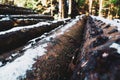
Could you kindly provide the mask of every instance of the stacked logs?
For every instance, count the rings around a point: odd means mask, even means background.
[[[101,20],[98,19],[93,17],[87,16],[88,17],[84,16],[81,18],[82,17],[78,17],[75,19],[70,19],[59,21],[55,21],[41,22],[35,25],[26,26],[17,28],[14,28],[7,31],[0,32],[0,52],[1,50],[0,59],[0,79],[3,80],[11,79],[14,80],[18,79],[21,80],[120,80],[119,73],[120,75],[120,50],[119,52],[120,44],[120,33],[118,27],[119,26],[114,26],[110,24],[107,24]],[[15,17],[19,18],[19,16],[12,16],[14,19]],[[45,33],[48,32],[50,33]]]
[[[23,45],[30,40],[39,36],[43,34],[44,33],[48,32],[53,29],[61,25],[67,24],[66,23],[68,20],[69,22],[69,19],[65,19],[65,20],[58,21],[40,22],[36,24],[28,26],[18,27],[13,28],[9,30],[0,32],[0,44],[1,42],[0,47],[0,54],[1,54],[3,53],[19,47]]]
[[[35,12],[33,10],[21,7],[11,6],[13,5],[0,4],[0,31],[4,31],[12,28],[18,26],[23,26],[35,24],[42,21],[42,22],[51,20],[55,19],[51,16],[49,15],[42,15],[38,14]]]
[[[4,5],[0,4],[0,33],[0,54],[4,54],[2,53],[7,52],[17,48],[23,45],[30,40],[43,34],[44,33],[49,31],[59,26],[60,25],[65,24],[64,21],[66,21],[66,20],[54,22],[54,20],[52,23],[52,21],[54,18],[52,16],[48,15],[41,15],[36,13],[32,10],[20,7],[18,7],[10,5]],[[42,22],[46,21],[46,24],[45,24]],[[41,25],[42,23],[45,25]]]
[[[65,80],[69,78],[70,80],[71,73],[71,69],[69,68],[71,61],[71,59],[74,54],[73,54],[80,45],[81,44],[82,36],[83,30],[86,19],[86,17],[82,18],[78,18],[68,21],[67,24],[63,24],[63,21],[62,24],[64,25],[60,26],[58,24],[58,23],[51,26],[50,24],[47,28],[46,24],[45,27],[43,26],[40,28],[45,28],[43,29],[39,31],[44,31],[42,30],[46,29],[47,30],[51,27],[56,25],[59,26],[59,27],[52,31],[47,34],[41,36],[30,41],[24,46],[20,48],[7,53],[1,54],[5,56],[7,57],[1,58],[2,64],[2,68],[0,68],[1,71],[0,74],[6,75],[8,77],[2,77],[4,76],[0,75],[1,80],[8,79],[14,74],[14,76],[10,78],[13,80],[16,79],[21,79],[25,78],[25,80]],[[25,69],[23,69],[26,64],[30,64],[29,63],[21,63],[21,64],[23,67],[19,67],[18,65],[14,65],[14,66],[11,73],[10,70],[6,73],[5,74],[3,68],[5,67],[6,71],[7,70],[10,68],[8,64],[7,66],[7,63],[10,63],[10,65],[17,63],[24,62],[19,59],[23,57],[21,56],[25,56],[26,54],[30,54],[25,60],[25,62],[28,61],[26,60],[31,61],[31,59],[35,54],[40,55],[36,58],[33,59],[35,62],[32,67],[32,69],[29,69],[28,67],[28,71],[24,73],[26,73],[26,77],[23,76],[18,74],[22,72],[18,72],[15,70],[21,71]],[[26,29],[24,34],[24,30],[22,33],[25,35],[21,35],[23,36],[26,35],[19,43],[23,41],[24,38],[30,37],[29,35],[28,37],[29,30],[27,30]],[[35,32],[39,29],[35,29],[31,30],[31,31]],[[16,38],[20,36],[18,36],[13,39],[18,39]],[[44,47],[45,51],[44,53],[43,49]],[[35,34],[34,32],[31,36]],[[18,76],[16,78],[16,75],[20,75]],[[13,54],[16,54],[14,57]],[[7,56],[4,54],[8,54]],[[18,66],[19,68],[15,67]],[[39,32],[37,33],[38,35],[39,33]],[[16,34],[17,36],[18,34],[18,33]],[[12,41],[16,42],[14,40]],[[31,54],[31,57],[28,57],[30,56]],[[43,55],[40,54],[45,54]],[[50,28],[52,29],[54,28]],[[35,31],[33,30],[37,30]],[[27,31],[27,33],[25,32]],[[11,45],[13,45],[12,43]],[[9,75],[9,71],[10,73]],[[12,58],[9,58],[10,57]],[[30,68],[30,65],[29,66]]]
[[[48,15],[44,15],[34,14],[31,14],[27,15],[0,15],[0,19],[1,17],[0,22],[0,31],[4,31],[10,29],[14,27],[21,26],[23,26],[35,24],[39,22],[50,21],[48,20],[53,20],[53,17]]]
[[[100,20],[90,17],[89,16],[86,25],[84,40],[83,47],[82,45],[81,52],[79,52],[79,54],[76,64],[77,62],[76,69],[74,71],[72,78],[72,80],[120,80],[120,75],[119,77],[120,71],[120,56],[119,47],[116,47],[116,45],[119,45],[120,47],[120,32],[118,30],[117,26],[114,26],[110,24],[106,24],[106,23]]]

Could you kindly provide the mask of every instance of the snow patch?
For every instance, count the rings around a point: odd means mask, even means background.
[[[43,55],[43,53],[44,55],[46,50],[43,48],[47,46],[47,42],[46,44],[44,44],[37,46],[38,47],[28,49],[24,54],[24,55],[18,58],[12,62],[11,63],[7,63],[5,66],[1,67],[0,68],[0,80],[19,80],[21,78],[25,78],[26,72],[27,70],[31,70],[32,69],[32,65],[35,63],[35,59],[38,57]],[[1,61],[0,64],[1,65],[2,65]]]
[[[12,54],[11,56],[14,57],[18,55],[18,53],[14,53],[16,54]]]
[[[118,22],[116,23],[120,23],[120,19],[114,19],[113,21]]]
[[[110,54],[107,53],[103,53],[102,56],[104,58],[108,56]]]
[[[11,20],[10,19],[9,17],[5,17],[1,19],[0,20],[1,21]]]
[[[0,66],[2,66],[2,62],[0,62]]]
[[[120,55],[120,45],[116,43],[114,43],[109,47],[117,49],[117,51]]]
[[[10,55],[7,59],[6,57],[6,60],[11,60],[12,58]]]
[[[63,18],[65,19],[60,19],[52,21],[54,23],[58,22],[59,21],[63,21],[70,20],[70,18]]]
[[[103,18],[104,17],[95,16],[91,16],[92,18],[103,21],[104,22],[107,24],[110,24],[114,26],[117,26],[118,31],[120,31],[120,23],[117,23],[116,21]]]

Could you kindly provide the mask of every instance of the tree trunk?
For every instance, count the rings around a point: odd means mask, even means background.
[[[59,0],[59,19],[60,19],[64,18],[65,14],[65,3],[64,5],[65,1],[66,0]]]
[[[69,0],[69,5],[68,16],[71,17],[72,9],[72,1],[74,0]]]
[[[111,3],[109,6],[108,15],[107,19],[108,19],[112,20],[112,16],[113,17],[111,13],[111,5],[112,7]]]
[[[119,18],[119,14],[118,16],[119,12],[119,8],[117,8],[115,18]],[[119,5],[118,7],[120,7]]]
[[[53,7],[54,7],[52,2],[54,1],[52,0],[51,1],[51,16],[53,16]]]
[[[89,14],[92,14],[92,6],[93,0],[89,0]]]
[[[62,17],[62,0],[59,0],[59,19],[63,18]]]
[[[99,0],[99,16],[102,16],[102,12],[103,0]]]

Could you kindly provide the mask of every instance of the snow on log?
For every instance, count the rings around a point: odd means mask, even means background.
[[[92,16],[93,20],[94,19],[100,20],[107,24],[110,24],[112,26],[116,26],[119,31],[120,31],[120,23],[115,21],[116,20],[109,20],[102,17]]]
[[[48,15],[36,14],[25,14],[27,15],[23,14],[19,15],[21,14],[17,15],[0,15],[0,18],[3,18],[8,17],[12,19],[22,19],[20,18],[25,19],[32,19],[30,18],[35,19],[40,19],[53,20],[54,18],[52,16]]]
[[[28,41],[43,34],[43,33],[48,32],[53,29],[61,25],[67,23],[64,21],[68,21],[70,19],[67,19],[63,20],[56,21],[46,22],[40,22],[34,25],[20,27],[16,27],[9,30],[0,32],[0,53],[6,52],[15,48],[19,47],[23,45]]]
[[[79,48],[81,48],[81,52],[78,52],[79,56],[78,57],[76,68],[73,73],[72,79],[71,80],[105,80],[120,80],[120,46],[120,30],[119,32],[120,25],[119,23],[102,18],[98,17],[92,17],[94,16],[90,17],[89,17],[86,24],[85,35],[83,39],[84,39],[84,42],[82,47]]]
[[[11,19],[13,20],[9,19],[1,19],[0,22],[0,31],[3,31],[11,29],[11,28],[19,26],[19,27],[24,26],[35,24],[39,22],[42,22],[47,20],[39,19]]]
[[[82,43],[80,43],[83,31],[85,20],[86,22],[85,18],[83,18],[79,17],[70,21],[68,24],[60,26],[54,30],[52,30],[45,38],[45,35],[43,35],[40,37],[36,38],[32,40],[25,46],[20,50],[12,54],[23,54],[11,62],[7,62],[7,64],[1,67],[0,68],[0,79],[3,80],[20,80],[25,78],[27,80],[63,80],[69,77],[68,75],[70,75],[69,71],[69,64],[73,55],[73,54],[80,45]],[[40,38],[42,37],[44,37],[41,41]]]

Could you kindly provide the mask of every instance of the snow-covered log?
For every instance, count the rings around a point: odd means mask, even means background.
[[[35,24],[39,22],[42,22],[47,20],[41,19],[12,19],[2,18],[4,19],[0,19],[0,31],[3,31],[11,29],[11,28],[19,26],[19,27],[24,26]]]
[[[57,27],[66,23],[65,21],[67,21],[70,19],[66,19],[64,20],[55,21],[47,22],[40,22],[36,24],[28,26],[18,27],[13,28],[9,30],[0,32],[0,53],[2,53],[13,49],[21,46],[27,42],[28,41],[43,34],[43,33],[48,32],[53,29]]]
[[[83,46],[81,48],[81,52],[78,52],[79,56],[78,55],[78,59],[76,63],[78,63],[76,69],[74,71],[72,78],[72,80],[120,80],[120,46],[120,23],[119,23],[102,18],[93,16],[91,17],[89,17],[86,24],[86,28],[84,32],[85,32],[84,41]]]
[[[17,15],[0,15],[0,18],[3,18],[8,17],[12,19],[40,19],[53,20],[54,18],[52,16],[48,15],[36,14],[21,14]]]
[[[20,80],[25,78],[25,80],[62,80],[67,79],[69,78],[71,74],[70,69],[69,67],[73,65],[68,65],[71,63],[71,59],[75,57],[71,57],[75,54],[72,53],[76,52],[78,47],[80,47],[84,25],[85,21],[86,21],[85,18],[79,18],[81,17],[77,18],[72,20],[65,25],[60,26],[57,28],[53,30],[46,36],[46,34],[32,40],[25,46],[23,48],[12,53],[8,60],[7,64],[4,65],[5,66],[0,67],[0,79],[3,80]],[[3,65],[3,61],[2,63],[1,61],[1,65]],[[40,39],[43,37],[44,37],[42,40]],[[13,59],[12,61],[12,58],[15,58],[15,60]],[[18,55],[18,58],[15,57]]]

